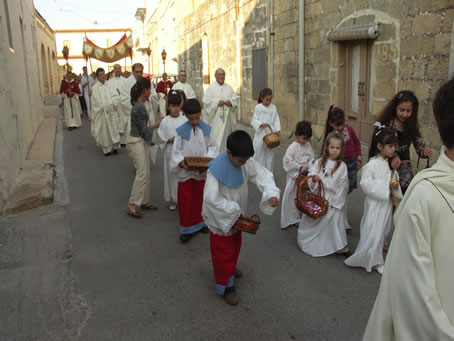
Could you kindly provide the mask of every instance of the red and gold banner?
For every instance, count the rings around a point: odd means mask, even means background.
[[[106,48],[102,48],[96,45],[86,37],[84,39],[83,50],[83,54],[86,59],[93,58],[108,63],[115,62],[128,56],[132,57],[133,38],[131,34],[128,38],[125,33],[122,38],[114,45],[111,47]]]

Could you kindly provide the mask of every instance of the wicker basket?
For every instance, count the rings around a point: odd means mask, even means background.
[[[309,191],[304,191],[303,189],[309,179],[314,178],[314,176],[307,176],[298,184],[297,195],[295,199],[295,206],[303,213],[307,215],[313,219],[319,218],[325,215],[328,211],[329,205],[328,201],[324,197],[324,189],[322,181],[319,182],[318,190],[318,194],[313,193]]]
[[[308,176],[308,172],[307,170],[305,171],[299,172],[298,177],[297,176],[295,184],[298,186],[298,185],[304,178]],[[306,181],[302,189],[303,191],[307,191],[309,190],[309,186],[308,185]]]
[[[213,159],[209,157],[203,157],[197,156],[195,157],[185,157],[184,160],[185,165],[191,170],[207,170],[208,168],[208,163]]]
[[[277,132],[273,132],[272,128],[268,125],[266,125],[264,129],[266,133],[267,130],[271,131],[263,137],[263,140],[269,149],[272,149],[280,145],[280,134]]]
[[[250,217],[246,217],[246,216],[241,215],[235,223],[233,227],[238,230],[249,233],[253,234],[257,234],[256,233],[261,223],[260,218],[258,215],[254,215]]]

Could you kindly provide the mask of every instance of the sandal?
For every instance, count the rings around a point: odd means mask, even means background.
[[[127,213],[130,216],[134,218],[142,218],[143,214],[139,211],[138,212],[135,205],[131,205],[134,207],[134,210],[130,208],[132,207],[128,204]]]
[[[152,203],[148,203],[146,204],[142,204],[141,207],[142,209],[147,210],[154,211],[152,210],[157,210],[158,208],[158,207],[151,204]]]

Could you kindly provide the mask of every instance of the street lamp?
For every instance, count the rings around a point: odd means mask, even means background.
[[[146,50],[146,51],[148,58],[148,73],[151,74],[150,71],[150,60],[151,50],[149,45],[147,49]]]
[[[164,74],[165,72],[165,62],[167,54],[164,48],[162,52],[161,51],[161,56],[163,61],[164,69]]]
[[[66,60],[66,67],[68,73],[69,71],[69,66],[68,62],[69,54],[69,49],[67,45],[64,45],[63,49],[62,50],[63,55],[65,60]]]

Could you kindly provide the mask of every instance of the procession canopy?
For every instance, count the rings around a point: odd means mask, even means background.
[[[85,59],[92,58],[105,62],[110,63],[115,62],[128,56],[132,58],[132,54],[133,40],[132,35],[127,36],[125,33],[120,40],[114,45],[110,47],[106,48],[102,48],[96,45],[90,40],[86,36],[84,39],[83,50],[83,54]]]

